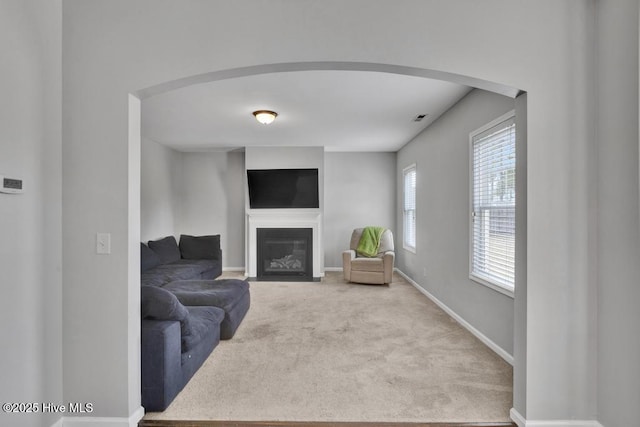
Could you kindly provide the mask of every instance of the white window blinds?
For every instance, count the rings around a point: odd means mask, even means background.
[[[404,247],[411,250],[415,250],[416,244],[416,166],[412,165],[404,169],[403,173],[404,177],[404,200],[403,211],[404,237],[403,239]]]
[[[515,117],[511,117],[478,133],[472,135],[472,209],[471,276],[510,290],[514,290],[515,266],[515,139]]]

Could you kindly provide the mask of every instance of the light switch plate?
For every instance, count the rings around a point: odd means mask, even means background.
[[[110,233],[97,233],[96,240],[96,254],[111,254],[111,237]]]

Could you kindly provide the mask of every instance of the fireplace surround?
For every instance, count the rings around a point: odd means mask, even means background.
[[[312,240],[313,230],[309,228],[257,228],[257,279],[264,281],[313,281],[313,249]]]
[[[250,210],[247,217],[247,269],[246,274],[252,280],[258,280],[258,229],[311,229],[311,280],[319,281],[324,274],[323,252],[322,241],[322,217],[318,210],[290,209],[278,209],[266,210]]]

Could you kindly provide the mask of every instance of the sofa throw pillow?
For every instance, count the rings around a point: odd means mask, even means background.
[[[168,236],[162,239],[148,242],[148,247],[152,249],[160,258],[163,264],[176,261],[181,258],[180,249],[179,251],[178,245],[174,236]]]
[[[148,246],[141,242],[141,272],[144,272],[161,264],[161,260],[159,256],[151,249]]]
[[[220,235],[195,236],[185,235],[181,235],[179,247],[183,259],[220,259]]]
[[[141,315],[143,319],[158,320],[180,321],[182,336],[186,336],[192,334],[189,312],[185,306],[180,302],[174,294],[162,288],[153,286],[141,286]]]

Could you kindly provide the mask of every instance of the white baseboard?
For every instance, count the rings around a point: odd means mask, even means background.
[[[513,422],[519,427],[526,427],[526,420],[515,408],[511,408],[510,413],[510,417]]]
[[[231,272],[240,271],[244,272],[245,271],[245,267],[224,267],[223,266],[222,271],[227,271]]]
[[[592,420],[533,420],[525,422],[525,427],[604,427],[599,422]]]
[[[325,267],[325,271],[336,272],[342,272],[343,270],[343,268],[341,267]]]
[[[143,418],[145,412],[143,407],[139,407],[129,418],[111,417],[65,417],[53,426],[58,427],[58,423],[62,421],[61,427],[89,427],[93,426],[104,427],[136,427],[141,419]]]
[[[403,272],[396,268],[395,270],[418,290],[430,299],[444,311],[475,336],[508,363],[513,366],[514,362],[513,356],[507,352],[461,317],[450,308],[425,289]]]
[[[510,416],[514,423],[516,423],[518,427],[604,427],[598,421],[590,420],[527,420],[516,410],[513,407],[510,411]]]

